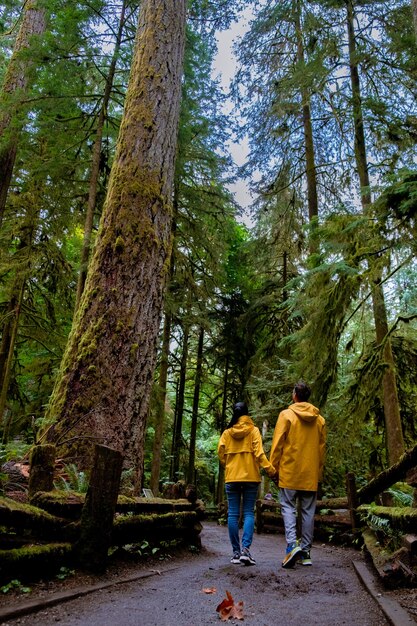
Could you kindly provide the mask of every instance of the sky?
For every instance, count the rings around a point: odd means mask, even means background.
[[[225,93],[228,94],[230,87],[230,82],[234,76],[236,71],[236,60],[232,50],[233,44],[246,32],[251,14],[249,10],[236,22],[232,23],[230,29],[217,33],[218,48],[218,52],[213,65],[213,77],[220,79],[220,83]],[[229,187],[234,194],[236,202],[244,209],[248,209],[252,202],[252,198],[250,194],[247,181],[241,179]],[[239,166],[244,164],[248,154],[248,141],[245,139],[236,143],[230,142],[228,148],[236,164]],[[224,108],[227,113],[233,110],[233,104],[229,101]],[[249,214],[244,219],[244,223],[250,223]]]

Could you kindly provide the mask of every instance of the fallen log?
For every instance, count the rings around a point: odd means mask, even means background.
[[[116,513],[153,514],[160,514],[179,511],[192,511],[199,510],[198,503],[192,503],[185,499],[175,500],[168,500],[161,498],[154,498],[150,499],[138,497],[131,497],[119,495],[117,500],[116,509]],[[85,499],[85,494],[74,492],[58,490],[50,492],[40,492],[36,493],[32,500],[32,504],[58,517],[63,517],[72,520],[76,520],[80,519],[82,509]]]
[[[362,533],[365,548],[382,583],[388,588],[395,588],[401,585],[414,585],[416,581],[416,575],[405,561],[408,557],[408,550],[404,547],[391,554],[387,554],[386,550],[380,544],[377,534],[371,529],[367,527]]]
[[[400,457],[399,461],[379,474],[366,485],[357,491],[357,496],[359,504],[371,503],[379,494],[387,489],[395,483],[404,478],[409,470],[417,465],[417,444],[414,447],[407,451]]]
[[[2,526],[15,529],[18,532],[29,531],[35,536],[48,536],[48,539],[62,537],[66,532],[69,526],[68,520],[56,517],[47,512],[32,505],[17,502],[9,498],[0,497],[0,517]]]
[[[67,543],[55,543],[57,544],[36,545],[32,545],[10,550],[0,550],[0,582],[5,583],[13,579],[17,579],[21,582],[30,581],[45,576],[53,576],[61,567],[72,563],[73,555],[73,548],[71,544]]]
[[[160,542],[163,537],[164,540],[181,539],[188,543],[197,547],[201,545],[200,535],[202,527],[196,512],[192,511],[182,511],[173,513],[129,516],[118,516],[114,521],[112,532],[111,541],[112,545],[125,545],[131,543],[138,543],[145,539],[150,542]]]

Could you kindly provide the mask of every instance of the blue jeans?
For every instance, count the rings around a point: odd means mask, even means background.
[[[228,528],[230,541],[232,545],[233,552],[241,552],[239,536],[239,528],[240,506],[242,500],[243,525],[242,548],[250,548],[253,538],[255,517],[254,514],[254,507],[258,491],[259,483],[255,482],[229,482],[225,486],[228,503]]]

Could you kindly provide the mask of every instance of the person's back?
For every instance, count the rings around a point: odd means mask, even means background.
[[[300,490],[317,491],[318,483],[322,473],[324,457],[324,440],[323,436],[325,425],[325,421],[315,406],[306,401],[292,403],[287,410],[281,411],[274,433],[270,459],[275,468],[279,468],[279,487]]]
[[[231,563],[236,564],[254,565],[255,561],[249,550],[252,543],[254,528],[254,506],[261,477],[259,468],[263,467],[270,476],[275,478],[275,470],[264,453],[260,431],[255,425],[248,414],[248,408],[244,402],[239,402],[234,405],[233,416],[228,426],[221,436],[218,445],[218,454],[221,465],[225,468],[225,486],[228,503],[228,529],[233,552]],[[243,525],[242,543],[240,543],[239,532],[239,521],[242,503]]]
[[[325,421],[316,407],[308,402],[311,391],[306,384],[301,381],[295,385],[293,392],[293,404],[279,414],[272,441],[270,460],[278,474],[278,485],[280,489],[281,512],[283,517],[287,544],[286,555],[282,564],[283,567],[292,567],[300,557],[303,565],[311,565],[310,551],[313,538],[315,509],[318,485],[322,478],[326,438]],[[301,502],[302,526],[300,544],[297,540],[296,507],[297,498]]]

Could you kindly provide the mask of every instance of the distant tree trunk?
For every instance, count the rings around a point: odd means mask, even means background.
[[[15,281],[14,291],[8,305],[8,316],[3,331],[0,352],[1,365],[0,394],[0,421],[2,421],[5,411],[10,380],[15,346],[25,285],[25,281],[21,279]],[[8,441],[11,425],[12,413],[10,412],[9,418],[4,425],[2,440],[4,444]]]
[[[397,388],[395,370],[395,365],[388,330],[387,315],[383,290],[379,276],[374,281],[372,292],[373,309],[377,343],[382,344],[385,340],[384,353],[384,360],[387,366],[382,381],[387,447],[389,461],[391,465],[396,462],[404,451],[404,445]],[[355,139],[355,154],[357,169],[361,187],[361,199],[364,212],[366,211],[371,202],[371,195],[362,109],[360,82],[357,59],[354,23],[354,13],[352,0],[347,0],[347,25],[349,45],[350,73],[351,80]]]
[[[417,0],[411,0],[412,11],[413,17],[414,27],[416,40],[417,42]]]
[[[151,477],[150,480],[150,488],[156,496],[159,492],[159,486],[163,438],[165,427],[165,406],[167,390],[167,385],[169,361],[169,353],[171,330],[171,314],[167,312],[165,316],[159,375],[157,394],[157,411],[155,417],[155,432],[153,444]]]
[[[19,106],[26,94],[29,84],[29,71],[31,64],[29,55],[22,56],[22,52],[28,49],[31,44],[31,37],[35,35],[42,35],[46,29],[46,14],[43,2],[36,0],[28,0],[24,5],[23,17],[9,64],[5,77],[0,98],[1,107],[0,124],[0,227],[3,219],[7,196],[13,172],[17,151],[18,139],[22,124],[17,115]]]
[[[318,202],[316,173],[314,144],[310,105],[310,95],[307,87],[301,87],[301,93],[304,137],[306,168],[307,186],[307,190],[309,214],[309,221],[312,222],[318,215]],[[300,66],[305,66],[304,48],[302,36],[301,17],[301,10],[300,1],[297,0],[296,9],[296,25],[297,47],[297,60]]]
[[[15,348],[26,287],[27,278],[30,273],[32,250],[33,242],[36,234],[39,217],[39,196],[35,192],[27,194],[27,213],[17,235],[20,239],[16,250],[16,254],[19,260],[14,262],[14,277],[10,292],[6,315],[4,317],[4,323],[1,329],[0,358],[0,423],[5,411],[13,364]],[[5,425],[3,431],[3,442],[7,441],[9,436],[10,422],[13,413],[10,413],[9,420]]]
[[[195,455],[198,420],[198,414],[200,394],[203,358],[204,336],[204,330],[201,326],[199,333],[197,352],[196,367],[192,413],[190,440],[188,475],[188,483],[194,483],[195,469]]]
[[[180,367],[178,393],[177,397],[176,416],[173,444],[173,455],[172,474],[171,479],[175,481],[179,480],[180,461],[180,457],[182,446],[182,430],[185,396],[185,391],[187,368],[189,341],[189,335],[190,329],[189,324],[187,321],[184,326],[183,333],[182,351]]]
[[[136,486],[141,484],[143,468],[143,442],[156,358],[157,341],[164,290],[169,267],[171,247],[172,197],[181,89],[181,80],[185,35],[185,0],[142,0],[138,31],[122,122],[98,235],[85,286],[46,416],[51,425],[47,437],[61,447],[61,452],[86,464],[92,455],[91,439],[109,445],[123,453],[125,466],[136,468]]]
[[[106,81],[102,104],[100,110],[97,122],[95,141],[93,146],[88,198],[84,229],[84,237],[80,263],[80,270],[77,287],[75,311],[78,307],[85,284],[91,248],[91,243],[96,205],[97,192],[100,169],[100,160],[104,127],[107,115],[107,110],[110,99],[117,62],[122,40],[123,30],[124,29],[127,0],[124,0],[122,6],[119,22],[119,26],[114,47],[113,54]]]
[[[226,424],[227,395],[229,371],[229,355],[227,355],[226,359],[223,382],[223,391],[222,410],[220,424],[220,433],[222,433],[225,428]],[[219,503],[224,500],[224,489],[225,485],[224,478],[224,469],[219,462],[219,470],[217,486],[217,502]]]

